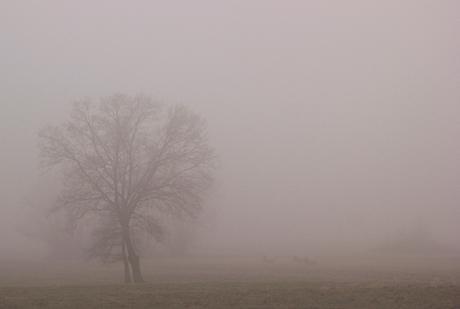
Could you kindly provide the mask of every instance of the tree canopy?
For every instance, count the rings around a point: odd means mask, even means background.
[[[99,217],[97,239],[92,249],[94,254],[107,256],[118,255],[125,263],[125,281],[130,282],[131,278],[136,282],[143,281],[140,269],[139,255],[135,240],[138,233],[147,233],[157,238],[161,237],[162,227],[156,215],[160,212],[178,216],[194,216],[200,211],[205,193],[212,182],[212,173],[214,154],[208,143],[205,120],[184,106],[174,106],[167,108],[150,97],[141,95],[133,96],[118,94],[103,98],[96,103],[88,98],[75,103],[68,121],[58,126],[49,126],[40,131],[40,150],[43,166],[58,166],[62,167],[64,178],[63,188],[55,209],[65,211],[68,215],[71,223],[76,225],[82,219],[90,216]]]

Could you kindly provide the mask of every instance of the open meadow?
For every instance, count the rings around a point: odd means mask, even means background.
[[[242,0],[114,1],[0,0],[0,309],[256,308],[261,309],[460,309],[460,0],[348,0]]]
[[[455,257],[433,258],[385,258],[369,257],[357,259],[347,258],[321,259],[306,262],[298,258],[258,258],[224,257],[202,258],[195,257],[171,259],[159,258],[146,261],[143,266],[147,283],[135,285],[123,285],[120,265],[82,264],[78,262],[30,263],[4,262],[1,267],[0,308],[319,308],[355,309],[388,308],[426,308],[455,309],[460,308],[460,259]]]

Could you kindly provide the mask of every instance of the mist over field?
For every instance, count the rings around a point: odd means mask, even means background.
[[[218,158],[213,174],[214,182],[204,201],[203,210],[196,219],[173,220],[167,244],[153,244],[146,256],[203,257],[254,257],[258,259],[309,258],[396,254],[429,257],[460,257],[460,5],[458,1],[294,1],[210,1],[1,1],[0,9],[0,260],[46,260],[59,257],[60,247],[48,240],[54,236],[52,226],[59,220],[46,213],[58,196],[63,181],[58,171],[40,168],[38,132],[47,125],[58,125],[68,120],[74,101],[90,98],[95,101],[117,93],[132,95],[142,94],[168,105],[183,104],[206,120],[208,141]],[[62,248],[82,260],[90,227],[83,225],[75,236],[76,248]]]

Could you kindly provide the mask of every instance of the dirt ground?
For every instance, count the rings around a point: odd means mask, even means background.
[[[390,308],[418,308],[460,309],[460,265],[458,258],[428,259],[401,258],[383,259],[329,259],[323,258],[313,262],[306,262],[302,259],[284,258],[198,258],[160,259],[144,261],[144,271],[147,283],[139,285],[124,285],[120,283],[122,273],[119,265],[101,265],[92,263],[68,262],[45,262],[30,263],[4,262],[0,268],[0,308],[319,308],[355,309]]]

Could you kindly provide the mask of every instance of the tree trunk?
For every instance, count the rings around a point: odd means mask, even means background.
[[[130,227],[127,226],[123,227],[123,236],[128,256],[128,260],[132,271],[133,281],[136,283],[141,283],[145,282],[142,276],[140,265],[139,257],[136,253],[130,236],[129,228]]]
[[[122,242],[122,254],[124,269],[124,281],[127,285],[128,284],[132,282],[131,272],[128,259],[126,253],[126,246],[124,240]]]
[[[134,282],[137,283],[141,283],[145,282],[142,276],[140,265],[140,263],[139,256],[138,256],[134,254],[131,258],[131,266],[133,273]]]

